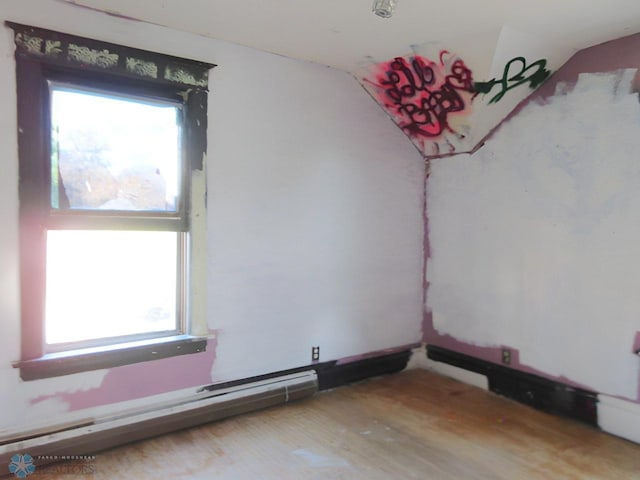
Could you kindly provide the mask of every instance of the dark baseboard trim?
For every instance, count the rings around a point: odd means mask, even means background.
[[[340,364],[336,361],[323,362],[252,377],[212,385],[202,388],[202,390],[213,391],[277,377],[309,370],[314,370],[318,376],[319,390],[324,390],[363,380],[370,377],[393,373],[403,370],[406,366],[412,353],[410,349],[393,353]]]
[[[318,377],[320,391],[337,387],[376,376],[394,373],[402,370],[406,367],[411,355],[411,350],[406,350],[386,355],[373,357],[340,364],[334,362],[332,365],[324,365],[316,370]]]
[[[597,414],[598,393],[574,387],[533,374],[523,372],[440,347],[427,344],[427,357],[432,360],[451,365],[484,375],[488,378],[489,390],[493,392],[543,411],[575,419],[597,427],[598,423]]]

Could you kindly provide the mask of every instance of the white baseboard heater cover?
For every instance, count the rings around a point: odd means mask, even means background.
[[[48,456],[88,455],[113,447],[240,414],[308,397],[319,391],[316,371],[305,371],[223,389],[210,391],[203,389],[189,397],[168,403],[153,405],[146,408],[127,411],[101,419],[89,419],[83,422],[81,426],[65,429],[50,427],[50,433],[40,431],[39,435],[27,438],[23,435],[13,441],[6,439],[0,447],[0,465],[8,464],[12,455],[19,453],[27,453],[33,457]]]

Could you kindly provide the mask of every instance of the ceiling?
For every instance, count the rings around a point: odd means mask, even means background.
[[[482,68],[490,63],[502,27],[507,26],[559,46],[578,49],[631,34],[640,32],[640,0],[458,0],[433,1],[423,0],[399,0],[395,15],[388,19],[379,18],[371,12],[372,0],[74,0],[64,0],[70,3],[243,45],[295,58],[308,60],[352,72],[366,65],[410,53],[412,45],[436,42],[457,53],[471,65]]]

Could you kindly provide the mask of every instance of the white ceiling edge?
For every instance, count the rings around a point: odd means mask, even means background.
[[[498,38],[503,27],[507,25],[562,50],[574,51],[640,31],[640,0],[540,0],[536,2],[525,0],[452,0],[436,3],[423,0],[399,0],[396,14],[391,19],[382,19],[371,13],[371,0],[269,0],[164,0],[151,2],[147,0],[62,0],[74,5],[234,43],[285,56],[319,63],[352,73],[365,66],[412,53],[412,46],[436,42],[459,55],[472,69],[477,79],[489,74]]]

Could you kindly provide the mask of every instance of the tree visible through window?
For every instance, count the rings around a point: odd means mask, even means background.
[[[206,97],[207,75],[211,65],[9,23],[15,31],[19,128],[21,227],[21,278],[23,321],[22,359],[19,364],[23,378],[36,378],[204,350],[204,341],[190,337],[189,257],[194,225],[191,217],[193,172],[201,170],[206,143]],[[80,363],[75,359],[87,356],[91,361]]]
[[[50,87],[51,111],[51,209],[89,211],[94,210],[176,212],[181,201],[181,108],[177,105],[138,98],[125,98],[53,83]],[[182,302],[179,270],[184,268],[179,259],[179,247],[184,240],[176,232],[140,231],[118,231],[52,230],[47,233],[46,271],[45,342],[48,350],[54,350],[61,344],[160,332],[183,333],[180,316]]]

